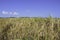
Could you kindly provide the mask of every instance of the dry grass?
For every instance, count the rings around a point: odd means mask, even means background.
[[[60,40],[60,18],[54,18],[48,17],[50,18],[0,18],[0,40]]]

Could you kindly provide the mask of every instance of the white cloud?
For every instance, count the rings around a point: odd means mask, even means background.
[[[13,12],[13,15],[18,15],[18,13],[17,12]]]
[[[18,15],[18,13],[16,12],[14,12],[2,11],[2,14],[5,15],[9,14],[10,15]]]
[[[9,14],[12,14],[12,12],[9,12]]]
[[[6,11],[2,11],[2,14],[8,14],[8,12]]]

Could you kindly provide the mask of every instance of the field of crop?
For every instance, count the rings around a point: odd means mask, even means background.
[[[60,40],[60,18],[54,18],[50,17],[46,18],[31,18],[25,17],[27,18],[23,17],[21,18],[0,18],[0,40]]]

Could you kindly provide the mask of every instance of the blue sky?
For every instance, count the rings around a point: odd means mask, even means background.
[[[0,0],[0,17],[48,17],[50,15],[53,17],[60,17],[60,0]]]

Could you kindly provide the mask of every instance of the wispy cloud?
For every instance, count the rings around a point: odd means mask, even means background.
[[[3,16],[4,15],[8,15],[6,14],[11,15],[18,15],[18,13],[16,12],[14,12],[2,11]]]
[[[2,15],[3,13],[4,15],[9,13],[6,11],[2,11]]]
[[[9,14],[12,14],[12,12],[9,12]]]
[[[18,13],[17,12],[13,12],[13,15],[18,15]]]

